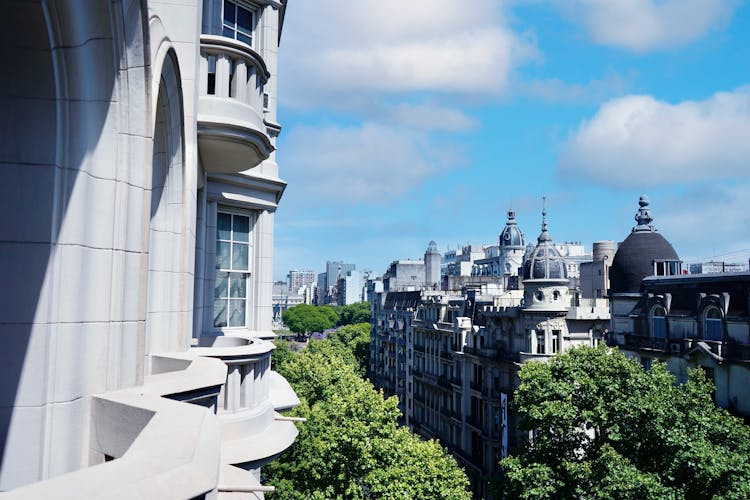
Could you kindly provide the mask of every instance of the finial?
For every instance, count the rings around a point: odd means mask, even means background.
[[[538,238],[538,242],[541,243],[545,241],[551,241],[552,239],[548,233],[547,223],[546,214],[547,216],[546,207],[546,197],[543,197],[542,223],[541,232]]]
[[[638,225],[632,230],[635,232],[655,231],[653,224],[652,226],[653,218],[650,214],[648,197],[645,194],[640,196],[639,201],[639,208],[638,212],[635,216],[635,219]]]

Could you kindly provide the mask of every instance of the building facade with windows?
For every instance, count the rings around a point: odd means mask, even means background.
[[[14,490],[8,497],[147,498],[263,497],[258,468],[290,446],[297,434],[295,424],[278,412],[299,403],[286,381],[271,369],[272,275],[274,213],[285,187],[275,160],[278,45],[286,6],[284,0],[52,1],[10,1],[0,21],[3,78],[0,88],[2,130],[0,157],[5,177],[0,202],[5,213],[19,214],[0,223],[0,273],[3,277],[0,325],[3,335],[0,417],[0,490]]]
[[[654,359],[663,361],[680,382],[686,380],[688,369],[703,368],[717,387],[714,396],[717,404],[746,419],[750,419],[750,399],[747,388],[750,383],[750,273],[718,273],[687,275],[681,274],[681,262],[673,248],[654,228],[647,198],[641,196],[639,213],[635,216],[638,224],[617,251],[612,266],[610,300],[612,315],[608,343],[619,347],[629,356],[637,358],[648,368]]]
[[[537,244],[522,269],[522,290],[504,290],[491,284],[468,285],[458,291],[435,291],[431,290],[387,292],[377,297],[373,303],[370,369],[372,381],[388,395],[397,395],[405,424],[424,437],[439,439],[468,471],[476,496],[487,495],[487,482],[497,471],[497,462],[526,437],[518,432],[516,417],[508,405],[519,383],[518,374],[521,364],[527,361],[543,361],[575,345],[596,345],[606,337],[609,321],[609,310],[606,299],[583,299],[569,288],[566,263],[548,233],[545,219]]]

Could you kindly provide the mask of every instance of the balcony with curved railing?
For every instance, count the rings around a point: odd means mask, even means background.
[[[292,444],[298,433],[292,418],[283,416],[277,412],[295,407],[300,403],[293,390],[283,377],[270,369],[270,355],[275,346],[270,342],[260,339],[235,336],[206,336],[198,338],[198,345],[190,351],[200,356],[218,359],[228,366],[226,380],[218,396],[217,415],[221,424],[222,458],[226,463],[254,469],[269,461]]]
[[[262,57],[245,43],[227,37],[203,34],[200,38],[200,93],[198,107],[198,140],[200,160],[205,171],[212,173],[235,173],[250,169],[269,157],[273,148],[264,119],[265,98],[264,87],[270,76]]]

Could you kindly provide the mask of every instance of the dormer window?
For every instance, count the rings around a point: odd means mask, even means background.
[[[247,44],[253,47],[253,31],[255,24],[256,11],[246,4],[240,2],[228,0],[224,0],[224,4],[222,24],[222,33],[224,37],[232,38]]]
[[[681,274],[681,261],[669,260],[654,260],[654,276],[675,276]]]

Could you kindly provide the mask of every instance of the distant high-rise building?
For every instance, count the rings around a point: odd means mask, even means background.
[[[290,293],[298,293],[302,287],[307,287],[311,288],[316,279],[316,275],[314,271],[308,270],[303,271],[297,270],[290,270],[287,275],[287,283]]]

